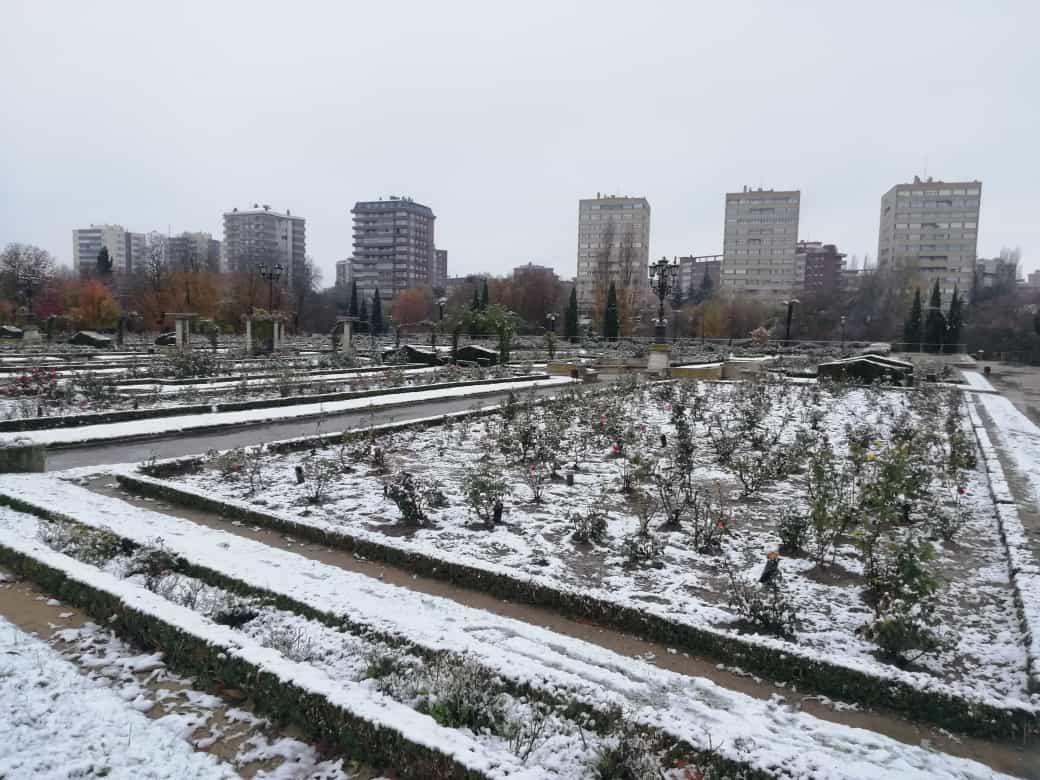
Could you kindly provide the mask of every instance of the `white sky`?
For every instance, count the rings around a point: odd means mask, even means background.
[[[984,181],[979,255],[1020,244],[1026,269],[1040,267],[1040,56],[1036,45],[1040,8],[1036,2],[772,2],[538,1],[192,2],[0,1],[0,240],[40,244],[69,264],[72,228],[110,221],[134,230],[206,230],[221,238],[223,210],[260,202],[307,217],[307,247],[331,284],[334,261],[350,255],[350,209],[354,202],[392,194],[412,196],[435,210],[437,245],[449,250],[449,273],[502,272],[533,259],[574,275],[578,199],[600,191],[647,196],[652,204],[652,255],[717,252],[721,247],[724,193],[748,185],[802,190],[801,238],[834,242],[851,255],[876,254],[879,199],[888,188],[917,174]]]

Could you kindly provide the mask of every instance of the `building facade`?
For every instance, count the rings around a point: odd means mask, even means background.
[[[434,256],[434,262],[430,276],[430,285],[435,288],[442,290],[446,288],[448,276],[448,251],[441,249],[435,249]]]
[[[306,253],[305,230],[305,218],[293,215],[287,209],[285,213],[273,211],[270,206],[254,204],[252,209],[235,209],[224,213],[224,244],[223,251],[227,270],[236,273],[253,273],[261,263],[269,267],[279,264],[283,267],[282,283],[290,290],[294,288],[304,267]]]
[[[703,289],[705,274],[707,274],[711,292],[717,291],[721,285],[722,254],[697,256],[682,256],[678,257],[679,269],[677,281],[681,297],[684,302],[696,300],[704,295]]]
[[[95,273],[97,265],[97,258],[102,247],[107,248],[112,265],[113,273],[126,274],[134,270],[135,265],[144,262],[148,249],[146,234],[129,232],[120,225],[102,224],[73,230],[73,264],[82,276]]]
[[[619,291],[627,290],[632,300],[641,303],[647,298],[651,208],[646,197],[608,196],[597,193],[597,198],[579,200],[577,267],[577,294],[580,311],[587,313],[595,306],[597,297],[602,297],[610,283],[614,282]]]
[[[430,284],[431,272],[435,269],[434,214],[430,208],[409,198],[392,196],[388,199],[356,203],[353,209],[353,273],[360,294],[370,297],[377,288],[382,298],[389,301],[402,291],[412,287]]]
[[[981,182],[946,182],[914,177],[913,183],[897,184],[881,197],[878,257],[878,268],[907,269],[916,276],[923,287],[929,287],[938,279],[944,299],[948,299],[956,286],[963,293],[970,289],[974,279],[981,194]]]
[[[839,253],[835,245],[812,241],[798,241],[797,252],[804,267],[803,291],[808,295],[828,296],[838,293],[843,287],[843,274],[845,254]]]
[[[737,293],[772,298],[794,294],[802,288],[804,271],[797,253],[797,240],[800,209],[800,192],[744,188],[743,192],[726,194],[723,258],[721,277],[721,288]]]
[[[352,261],[350,258],[336,261],[336,272],[335,285],[338,287],[348,287],[353,279],[352,268]]]
[[[184,232],[177,236],[171,237],[167,240],[167,261],[172,267],[194,270],[204,270],[216,273],[222,270],[221,266],[222,252],[221,242],[212,238],[211,234],[207,232]]]

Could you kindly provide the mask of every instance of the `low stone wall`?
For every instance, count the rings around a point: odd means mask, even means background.
[[[178,416],[274,408],[297,405],[316,404],[386,395],[401,395],[424,391],[460,387],[479,386],[529,380],[536,381],[550,378],[547,373],[525,376],[401,387],[374,389],[268,399],[199,404],[139,410],[128,410],[63,416],[30,418],[0,421],[0,432],[22,432],[63,428],[68,428]]]
[[[0,446],[0,473],[25,472],[46,472],[46,449],[41,445],[27,445],[17,446]]]

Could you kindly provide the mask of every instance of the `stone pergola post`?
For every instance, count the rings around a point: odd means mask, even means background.
[[[175,325],[175,344],[178,351],[182,353],[187,353],[191,351],[191,329],[190,325],[192,320],[196,319],[199,315],[195,313],[171,313],[166,316],[173,317]]]
[[[348,355],[352,354],[352,320],[349,318],[340,318],[337,323],[341,326],[339,340],[339,351],[344,354]]]

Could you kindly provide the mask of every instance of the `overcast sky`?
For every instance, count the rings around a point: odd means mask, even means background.
[[[35,243],[71,263],[71,229],[103,221],[135,230],[206,230],[221,238],[223,211],[260,202],[307,218],[307,248],[331,284],[335,260],[350,256],[352,203],[393,194],[410,196],[435,210],[437,246],[449,250],[449,273],[502,272],[527,261],[553,265],[566,277],[575,273],[577,200],[600,191],[649,197],[652,256],[720,252],[724,194],[746,185],[802,190],[800,238],[835,242],[846,253],[876,255],[880,195],[915,174],[983,181],[979,256],[1020,244],[1026,269],[1040,267],[1040,11],[1036,2],[707,2],[608,1],[424,2],[64,2],[0,0],[0,240]]]

